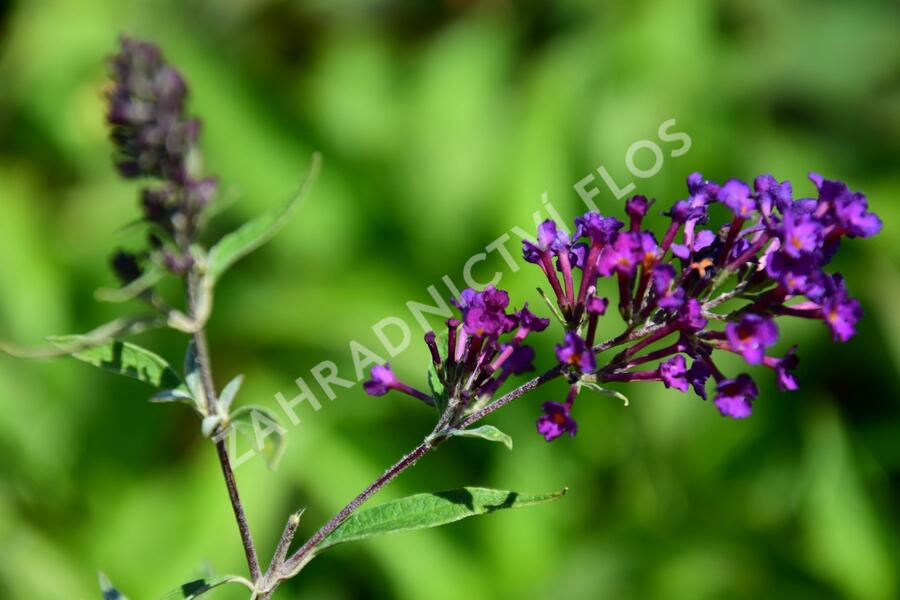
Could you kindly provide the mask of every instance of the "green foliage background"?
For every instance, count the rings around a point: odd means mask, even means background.
[[[633,405],[588,395],[578,402],[579,436],[548,445],[532,431],[540,402],[563,393],[561,385],[535,392],[491,420],[515,438],[516,450],[464,438],[447,444],[379,498],[474,484],[536,493],[572,487],[561,502],[330,550],[281,593],[285,598],[517,599],[896,598],[900,591],[900,439],[898,435],[900,252],[900,9],[894,1],[665,0],[626,2],[278,0],[9,0],[0,3],[0,337],[37,345],[47,334],[84,332],[127,309],[93,302],[93,290],[113,283],[105,264],[115,246],[138,246],[136,186],[115,178],[103,122],[104,57],[121,31],[157,41],[192,84],[191,110],[203,116],[205,164],[221,177],[228,209],[212,223],[211,240],[292,193],[315,149],[325,154],[324,172],[307,204],[274,242],[235,268],[219,286],[210,334],[219,385],[241,372],[247,379],[238,402],[275,406],[274,393],[296,394],[293,380],[327,358],[352,378],[349,340],[379,348],[370,326],[388,315],[409,319],[404,302],[430,300],[425,288],[448,274],[459,284],[464,261],[513,226],[529,228],[544,191],[567,219],[585,209],[571,186],[602,164],[621,185],[630,179],[623,157],[633,141],[656,138],[658,124],[673,117],[694,142],[686,156],[667,158],[658,176],[637,183],[637,191],[669,202],[684,194],[683,179],[695,169],[717,179],[771,171],[807,194],[806,170],[816,170],[866,192],[887,226],[876,240],[846,244],[838,263],[868,312],[858,339],[835,347],[821,324],[784,324],[782,336],[801,343],[803,391],[779,394],[766,373],[753,419],[730,423],[697,398],[651,387],[628,389]],[[242,554],[214,453],[187,408],[148,404],[148,388],[69,360],[27,363],[0,356],[0,597],[14,599],[97,598],[95,569],[103,569],[132,599],[153,598],[211,566],[219,573],[244,572]],[[265,560],[289,512],[305,505],[301,534],[308,534],[425,434],[434,416],[407,398],[367,398],[357,386],[324,403],[318,414],[303,405],[279,471],[270,473],[259,458],[237,469],[246,505]],[[475,275],[504,270],[503,285],[536,305],[537,269],[510,273],[495,255]],[[413,345],[392,361],[401,374],[423,387],[426,359],[416,328]],[[142,341],[177,363],[184,349],[182,336],[164,332],[147,335]],[[602,210],[617,214],[620,205],[607,190],[596,199]],[[555,335],[545,333],[538,362],[549,365]],[[242,598],[244,592],[222,588],[212,598]]]

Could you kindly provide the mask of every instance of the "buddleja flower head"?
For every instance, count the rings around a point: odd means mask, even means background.
[[[789,316],[823,320],[836,342],[846,342],[853,337],[862,314],[860,303],[849,294],[843,276],[826,271],[843,238],[867,238],[880,232],[883,222],[870,210],[866,196],[851,191],[845,184],[811,175],[818,197],[794,199],[792,184],[764,174],[756,178],[752,186],[735,178],[720,186],[695,172],[688,179],[688,198],[676,202],[666,214],[672,221],[660,239],[642,227],[653,202],[640,195],[626,200],[624,208],[631,222],[627,231],[619,220],[592,211],[576,219],[573,238],[559,236],[560,228],[550,220],[541,224],[538,244],[524,243],[525,259],[540,264],[555,294],[558,313],[567,332],[556,349],[559,367],[569,380],[570,390],[565,403],[547,402],[536,426],[548,441],[578,431],[571,411],[581,383],[656,381],[669,388],[707,398],[706,384],[711,378],[716,383],[715,405],[722,415],[738,419],[748,417],[760,392],[749,373],[730,378],[716,366],[716,352],[739,354],[748,364],[766,366],[774,372],[778,387],[786,391],[798,389],[796,346],[781,358],[769,354],[779,341],[778,317]],[[618,310],[626,324],[626,333],[608,343],[595,347],[597,322],[610,302],[596,295],[600,277],[614,278],[619,293]],[[726,224],[717,231],[704,228],[717,205],[726,210]],[[599,350],[634,343],[606,362],[597,355]],[[678,337],[674,343],[650,351],[670,336]],[[733,306],[731,312],[716,312],[719,306]],[[549,268],[552,257],[558,260],[558,269]],[[574,274],[581,269],[580,285]]]
[[[447,333],[439,338],[433,330],[426,333],[425,340],[432,358],[431,395],[402,383],[386,364],[373,367],[370,380],[364,383],[364,389],[371,395],[381,395],[393,389],[417,398],[444,411],[448,426],[465,413],[490,400],[510,376],[522,374],[533,369],[534,350],[523,343],[529,335],[543,331],[548,327],[550,321],[534,314],[526,304],[519,311],[509,312],[509,293],[489,285],[481,292],[468,288],[450,302],[460,310],[460,317],[446,320]]]
[[[146,223],[151,227],[150,246],[142,255],[179,275],[185,275],[194,263],[189,250],[201,226],[203,210],[212,200],[217,190],[216,179],[198,177],[191,169],[192,158],[200,155],[197,146],[200,127],[199,120],[186,114],[187,85],[179,72],[165,61],[159,49],[154,44],[122,37],[119,52],[110,59],[113,85],[108,95],[107,119],[110,126],[110,136],[116,148],[115,163],[123,177],[148,179],[155,182],[141,191],[140,204]]]
[[[111,138],[119,151],[115,164],[125,177],[153,177],[173,181],[185,181],[187,174],[187,159],[196,141],[199,129],[198,121],[184,117],[184,105],[187,94],[187,87],[183,78],[176,70],[164,62],[160,50],[152,44],[127,38],[121,38],[121,51],[111,59],[115,86],[109,94],[107,119],[112,126]]]

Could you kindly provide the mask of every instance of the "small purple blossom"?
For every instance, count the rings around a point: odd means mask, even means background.
[[[792,258],[799,258],[805,255],[809,255],[821,249],[824,239],[824,231],[821,223],[809,214],[798,211],[789,210],[784,213],[784,218],[781,231],[781,246],[786,254]]]
[[[751,364],[762,364],[765,357],[765,350],[777,342],[779,334],[777,325],[771,319],[753,314],[745,315],[738,323],[730,323],[726,329],[726,334],[733,350],[743,355],[746,361]]]
[[[588,237],[593,245],[607,245],[624,225],[624,223],[612,217],[606,217],[596,212],[589,212],[575,219],[576,231],[575,238]]]
[[[685,291],[680,287],[672,288],[672,284],[675,278],[677,273],[674,267],[668,264],[654,266],[652,275],[654,287],[657,297],[657,305],[662,308],[671,309],[678,308],[684,305],[685,301]]]
[[[726,380],[719,382],[715,404],[722,415],[734,419],[743,419],[749,417],[752,412],[752,403],[758,396],[758,389],[755,383],[749,375],[742,374],[735,380]]]
[[[754,181],[754,188],[759,198],[760,208],[761,212],[768,218],[776,208],[782,212],[788,209],[792,203],[792,186],[789,180],[780,183],[771,175],[765,174],[757,177]]]
[[[565,365],[575,367],[582,373],[591,373],[596,367],[594,352],[579,335],[573,332],[568,332],[565,337],[563,343],[556,346],[556,354],[559,362]]]
[[[703,314],[702,304],[696,298],[691,298],[679,311],[679,320],[682,330],[690,332],[697,332],[702,330],[708,325],[708,320]]]
[[[731,179],[722,186],[717,195],[717,199],[730,209],[734,214],[736,218],[747,219],[751,217],[753,212],[756,208],[756,201],[751,197],[750,188],[742,181],[735,179]]]
[[[569,404],[554,402],[545,402],[543,405],[543,415],[539,417],[536,424],[538,433],[544,436],[545,440],[549,442],[554,440],[566,433],[572,438],[576,435],[578,427],[577,422],[571,417]]]
[[[673,388],[686,393],[689,389],[688,370],[685,357],[680,354],[671,359],[662,363],[659,368],[660,376],[666,388]]]
[[[856,325],[863,315],[860,303],[854,298],[850,296],[846,288],[844,278],[838,274],[827,279],[827,287],[826,298],[822,306],[826,323],[831,330],[835,341],[846,342],[853,338],[856,334]]]
[[[371,378],[363,384],[364,389],[367,394],[374,396],[379,396],[387,394],[391,389],[396,389],[400,382],[391,369],[390,364],[374,365],[371,370]]]
[[[602,316],[606,314],[609,304],[609,299],[593,296],[587,302],[586,309],[589,314],[594,315]]]
[[[780,390],[784,392],[795,391],[800,388],[796,378],[793,372],[799,365],[799,359],[796,354],[797,346],[793,346],[783,358],[779,359],[771,358],[767,357],[765,364],[775,370],[776,374],[776,382]]]
[[[598,272],[606,277],[616,273],[630,277],[634,276],[637,267],[644,259],[643,249],[644,241],[640,234],[624,233],[619,233],[612,244],[605,247],[600,256],[598,267]]]

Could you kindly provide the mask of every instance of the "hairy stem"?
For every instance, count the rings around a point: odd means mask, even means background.
[[[237,485],[225,444],[224,437],[215,442],[218,457],[239,531],[251,578],[255,584],[261,576],[260,566],[248,523],[240,497]],[[210,355],[204,329],[202,328],[192,335],[197,357],[197,364],[207,404],[206,408],[208,414],[215,414],[217,402],[217,396],[212,374]],[[188,309],[190,317],[194,317],[196,309],[196,278],[192,273],[188,280],[187,291]]]
[[[279,581],[293,577],[308,560],[318,544],[336,529],[372,496],[419,460],[423,456],[448,439],[447,435],[436,434],[431,436],[402,458],[352,500],[346,506],[321,528],[296,552],[283,564],[274,583],[276,587]],[[468,417],[457,428],[464,429],[534,389],[562,374],[562,367],[558,365],[548,371],[534,378],[503,396],[494,402]]]

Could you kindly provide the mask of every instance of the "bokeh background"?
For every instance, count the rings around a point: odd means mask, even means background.
[[[274,393],[296,394],[293,380],[327,358],[351,377],[350,339],[378,349],[371,325],[389,315],[409,319],[404,303],[429,300],[426,288],[448,274],[460,285],[463,262],[513,226],[530,227],[544,191],[567,220],[585,210],[572,186],[602,164],[618,183],[668,203],[684,195],[684,178],[696,169],[717,180],[769,171],[811,194],[805,172],[816,170],[866,192],[887,226],[878,239],[847,243],[837,263],[868,312],[857,340],[835,347],[821,323],[785,323],[782,337],[801,344],[802,392],[778,394],[768,373],[758,372],[763,390],[752,420],[729,422],[698,398],[649,386],[628,388],[632,406],[587,394],[578,404],[579,436],[549,445],[533,432],[540,402],[564,394],[561,384],[539,390],[491,419],[515,438],[516,450],[467,439],[443,447],[376,499],[474,484],[536,493],[571,487],[563,502],[333,549],[282,590],[283,598],[515,599],[897,598],[900,557],[900,310],[900,8],[893,0],[852,2],[761,0],[560,1],[174,0],[5,0],[0,12],[0,337],[35,346],[48,334],[81,332],[138,308],[94,302],[93,290],[114,284],[105,264],[114,248],[140,246],[136,186],[114,176],[103,120],[104,61],[122,32],[157,41],[192,84],[191,110],[203,117],[206,168],[221,177],[223,212],[212,222],[209,241],[292,194],[316,149],[326,161],[313,195],[279,238],[233,270],[220,285],[210,332],[218,381],[246,374],[241,401],[275,406]],[[2,356],[0,371],[0,598],[31,599],[98,598],[95,572],[101,568],[131,599],[153,598],[207,570],[243,573],[245,566],[215,456],[187,408],[148,404],[149,388],[69,360],[25,362]],[[358,388],[341,392],[317,413],[302,405],[280,468],[270,473],[259,458],[239,467],[238,476],[258,545],[266,561],[289,511],[306,506],[301,533],[307,535],[428,431],[434,415],[405,397],[368,398]],[[670,157],[677,144],[661,144],[666,158],[658,175],[642,181],[629,175],[623,157],[633,141],[656,138],[659,124],[672,118],[693,141],[687,155]],[[476,275],[500,270],[517,303],[536,299],[537,269],[510,272],[496,254]],[[423,386],[426,352],[416,343],[392,361],[402,375]],[[178,364],[185,346],[180,335],[157,331],[140,340]],[[537,347],[540,365],[552,362],[553,332]],[[601,186],[600,208],[617,215],[622,205]],[[211,593],[214,598],[245,598],[238,587]],[[615,334],[618,323],[610,316],[601,334]]]

